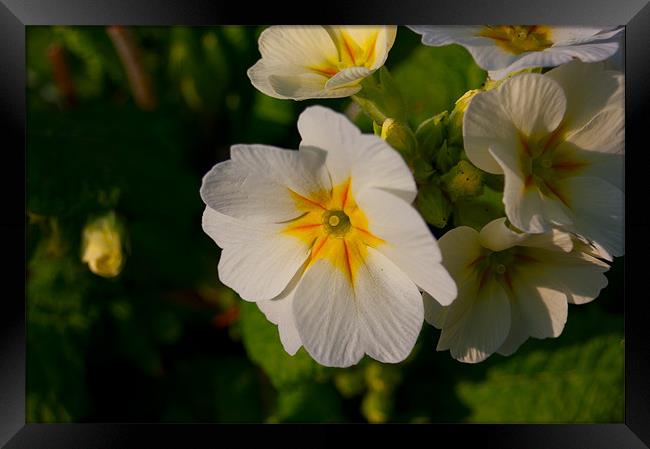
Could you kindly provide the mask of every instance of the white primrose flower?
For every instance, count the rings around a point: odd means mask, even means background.
[[[203,178],[201,196],[207,206],[203,218],[203,229],[223,249],[218,267],[219,279],[246,300],[256,302],[268,319],[279,326],[280,338],[286,351],[293,355],[302,345],[313,358],[323,365],[345,367],[356,363],[366,354],[382,362],[398,362],[409,356],[423,324],[423,303],[419,288],[427,292],[443,305],[450,304],[456,295],[456,285],[441,264],[441,255],[436,241],[420,216],[410,204],[416,196],[416,184],[402,157],[378,136],[362,134],[344,115],[313,105],[299,116],[298,129],[302,138],[299,152],[260,145],[233,145],[230,159],[214,166]]]
[[[383,65],[394,42],[396,34],[396,26],[367,27],[363,26],[271,26],[263,31],[259,38],[259,48],[262,58],[248,70],[248,75],[253,85],[263,93],[275,98],[301,100],[313,98],[335,98],[351,96],[361,89],[360,82]]]
[[[600,64],[587,64],[575,61],[556,68],[544,74],[521,74],[504,81],[498,88],[474,95],[464,116],[463,127],[464,146],[468,157],[474,165],[487,172],[505,175],[504,202],[507,217],[514,226],[528,233],[542,233],[556,227],[575,233],[598,245],[599,250],[618,257],[624,253],[623,176],[624,150],[624,79],[620,72],[603,70]]]
[[[479,363],[495,352],[507,356],[513,354],[530,336],[539,339],[560,336],[567,319],[568,303],[583,304],[593,300],[608,283],[603,273],[609,269],[608,264],[584,252],[586,246],[567,233],[556,230],[545,234],[527,234],[514,231],[507,226],[505,217],[489,222],[480,232],[466,226],[458,227],[446,233],[439,241],[444,264],[458,285],[458,297],[450,306],[444,307],[425,294],[425,318],[427,322],[442,330],[437,347],[438,351],[449,350],[453,358],[466,363]]]
[[[577,59],[586,62],[597,62],[607,59],[617,51],[619,44],[611,39],[624,28],[559,27],[536,25],[537,26],[408,26],[415,32],[422,35],[422,41],[425,45],[438,46],[458,44],[466,48],[480,67],[488,71],[491,79],[498,80],[504,78],[508,73],[534,67],[552,67]]]

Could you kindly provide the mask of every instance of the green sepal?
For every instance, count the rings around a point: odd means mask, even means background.
[[[451,203],[442,190],[436,183],[432,183],[422,186],[419,190],[416,200],[416,205],[422,216],[428,223],[438,228],[444,228],[447,224],[453,209]]]
[[[368,114],[371,119],[379,124],[383,124],[384,120],[391,118],[399,122],[406,122],[406,108],[403,96],[397,85],[386,67],[383,67],[370,76],[364,78],[361,82],[362,89],[351,98]]]

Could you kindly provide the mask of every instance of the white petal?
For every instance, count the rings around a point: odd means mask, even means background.
[[[524,319],[521,315],[519,308],[511,305],[511,324],[509,333],[502,345],[498,348],[497,352],[502,355],[509,356],[516,352],[519,348],[529,337],[529,333]]]
[[[298,118],[298,129],[302,140],[299,147],[313,147],[321,149],[327,152],[326,164],[332,179],[332,184],[336,185],[347,180],[351,175],[351,164],[354,149],[350,148],[361,134],[360,130],[343,115],[321,106],[312,106],[305,109]]]
[[[622,190],[624,186],[624,140],[625,136],[624,115],[624,109],[622,107],[604,109],[580,129],[569,132],[563,141],[557,146],[556,153],[572,159],[585,162],[586,166],[581,170],[581,176],[602,178]]]
[[[276,183],[285,185],[297,193],[307,196],[321,190],[330,190],[331,186],[328,173],[325,164],[326,153],[308,149],[299,151],[286,150],[266,145],[232,145],[231,150],[231,159],[236,163],[246,167],[250,171],[269,178]]]
[[[541,339],[549,337],[556,337],[560,335],[566,322],[568,309],[566,294],[562,291],[551,289],[544,287],[535,286],[536,278],[531,278],[516,284],[515,293],[516,298],[511,304],[511,312],[512,316],[510,333],[497,352],[503,355],[508,356],[514,353],[530,336]]]
[[[336,61],[338,54],[336,47],[330,36],[322,26],[271,26],[261,33],[258,43],[262,58],[272,63],[282,63],[306,66],[317,66]]]
[[[241,220],[219,213],[208,206],[204,211],[202,218],[202,226],[204,231],[222,248],[242,245],[256,242],[267,239],[269,235],[273,235],[280,232],[283,225],[272,223],[262,223],[246,220]]]
[[[556,337],[560,335],[566,322],[568,307],[566,294],[563,291],[536,285],[535,283],[536,279],[532,276],[521,280],[515,284],[514,290],[514,295],[516,298],[513,302],[513,307],[517,307],[520,317],[524,320],[526,328],[530,336],[540,339],[551,337]]]
[[[305,349],[320,363],[328,366],[345,367],[357,363],[365,353],[382,362],[396,363],[407,357],[414,345],[423,322],[423,309],[422,298],[415,285],[391,262],[372,248],[368,248],[368,253],[365,263],[357,272],[354,289],[343,272],[335,268],[327,260],[320,260],[307,270],[302,281],[298,287],[294,301],[294,314],[299,333]]]
[[[486,224],[481,230],[479,234],[479,239],[481,246],[482,246],[496,252],[507,249],[519,244],[522,241],[528,239],[528,234],[522,233],[518,233],[508,228],[505,223],[507,218],[503,217],[503,218],[496,219]]]
[[[376,250],[369,247],[366,263],[359,271],[355,284],[355,290],[366,353],[373,358],[385,363],[396,363],[405,359],[410,353],[414,346],[423,324],[423,307],[422,296],[415,285],[398,267]]]
[[[558,255],[545,251],[537,251],[532,255],[544,265],[532,271],[529,277],[534,276],[534,282],[539,286],[564,292],[569,303],[582,304],[589,302],[597,297],[602,289],[607,286],[607,278],[603,275],[609,268],[608,264],[589,255],[576,251],[569,254]]]
[[[394,263],[422,289],[427,292],[443,305],[449,305],[456,296],[456,285],[445,268],[441,264],[442,257],[437,243],[427,226],[417,211],[409,204],[392,194],[375,189],[366,189],[356,199],[359,206],[367,216],[371,232],[386,242],[376,249],[383,254]]]
[[[573,248],[573,242],[571,234],[554,229],[549,232],[542,234],[529,234],[526,239],[524,239],[517,244],[519,246],[544,249],[552,251],[570,252]]]
[[[388,144],[378,136],[367,134],[357,138],[354,147],[355,158],[353,162],[352,172],[353,182],[352,187],[354,195],[359,195],[364,188],[378,188],[394,194],[409,203],[413,201],[418,192],[413,176],[403,158]]]
[[[572,208],[575,214],[573,226],[567,228],[580,235],[596,242],[600,245],[609,253],[615,256],[621,256],[624,252],[624,194],[615,186],[599,178],[575,177],[567,180],[562,188],[569,193]]]
[[[218,267],[219,278],[222,283],[236,291],[245,300],[252,301],[267,300],[275,297],[281,293],[289,283],[306,259],[309,253],[309,247],[300,240],[290,236],[286,236],[278,233],[269,233],[263,238],[232,246],[226,246],[222,251]]]
[[[268,96],[281,99],[304,100],[311,98],[338,98],[350,96],[359,91],[360,86],[354,86],[338,89],[329,89],[325,87],[329,78],[314,70],[302,66],[287,64],[274,64],[260,58],[247,72],[253,86]]]
[[[319,148],[327,152],[326,163],[334,185],[341,183],[352,177],[353,194],[357,195],[363,188],[376,187],[392,192],[410,202],[414,199],[417,192],[413,177],[401,156],[379,137],[372,135],[363,135],[344,115],[320,106],[313,106],[306,109],[298,118],[298,128],[302,138],[301,148],[306,146]]]
[[[329,89],[334,89],[344,87],[348,87],[359,83],[364,78],[371,74],[372,71],[364,67],[350,67],[342,70],[328,80],[325,86]]]
[[[320,75],[310,72],[306,72],[298,74],[273,74],[268,77],[268,83],[273,91],[277,94],[277,98],[284,98],[298,100],[303,100],[313,98],[343,98],[355,94],[362,88],[357,85],[349,86],[342,86],[338,88],[328,87],[326,78]]]
[[[504,50],[496,45],[494,40],[478,35],[485,28],[481,26],[409,26],[409,28],[422,35],[422,41],[424,45],[438,46],[454,44],[459,44],[466,48],[470,53],[478,65],[485,70],[497,70],[508,66],[517,59],[517,56]]]
[[[490,91],[478,93],[471,100],[463,118],[463,138],[465,150],[470,161],[479,168],[492,174],[502,174],[503,172],[500,166],[489,153],[488,149],[492,147],[503,147],[505,151],[518,151],[517,145],[520,145],[518,131],[507,112],[503,108],[503,101],[500,90],[495,89]]]
[[[563,46],[608,39],[621,32],[624,28],[615,28],[610,30],[601,28],[591,27],[556,27],[551,27],[551,37],[555,45],[563,45]]]
[[[449,349],[453,358],[466,363],[477,363],[484,360],[501,346],[509,333],[511,316],[509,299],[503,289],[496,281],[490,280],[479,290],[479,282],[468,282],[460,286],[459,295],[456,301],[449,307],[438,345],[437,350]]]
[[[299,270],[292,280],[280,295],[270,300],[264,301],[259,301],[256,303],[268,320],[277,325],[281,342],[286,352],[291,355],[294,355],[302,345],[295,322],[293,311],[293,303],[297,286],[302,278],[303,270]]]
[[[547,48],[542,51],[532,52],[519,55],[518,59],[505,69],[489,72],[490,78],[496,80],[501,79],[513,72],[533,67],[548,67],[559,66],[577,59],[586,62],[596,62],[604,60],[608,58],[616,52],[618,48],[618,44],[614,42],[608,42],[606,43],[598,43],[566,46],[562,45]]]
[[[503,201],[505,206],[506,214],[510,222],[517,228],[529,233],[540,233],[550,230],[549,224],[544,216],[544,203],[540,193],[536,186],[524,187],[523,175],[520,171],[519,155],[515,152],[506,150],[497,152],[495,147],[489,151],[492,156],[501,166],[505,176],[504,185],[504,194]]]
[[[217,164],[203,177],[200,193],[202,199],[206,205],[223,214],[243,219],[261,222],[276,222],[294,218],[298,215],[294,200],[292,199],[286,186],[277,183],[266,177],[262,177],[242,166],[228,160]]]
[[[444,266],[449,272],[457,283],[458,287],[462,286],[473,271],[470,266],[475,260],[482,256],[484,251],[481,246],[478,232],[472,228],[467,226],[460,226],[445,233],[438,242],[441,252]]]
[[[566,134],[564,142],[559,145],[571,144],[579,149],[594,152],[613,154],[623,154],[624,150],[625,128],[625,116],[623,104],[621,102],[620,107],[610,107],[601,111],[582,127],[578,129],[573,129]]]
[[[200,192],[204,203],[218,212],[237,218],[261,222],[279,222],[295,218],[300,214],[290,193],[290,189],[304,195],[330,188],[328,177],[322,161],[324,157],[313,151],[301,152],[260,145],[234,145],[231,149],[232,159],[216,165],[204,176]]]
[[[516,76],[503,83],[499,88],[503,109],[509,114],[511,122],[526,137],[539,137],[547,135],[556,129],[563,119],[566,108],[566,98],[561,86],[557,82],[539,74],[524,73]],[[502,126],[499,122],[493,126]]]
[[[371,66],[371,70],[376,70],[385,64],[388,54],[394,43],[397,32],[397,26],[382,26],[377,38],[374,51],[376,56],[375,63]]]
[[[438,46],[449,45],[470,37],[477,36],[483,27],[479,26],[460,26],[456,25],[446,26],[422,25],[410,25],[407,27],[415,32],[422,35],[422,43],[431,46]]]
[[[575,250],[590,256],[597,259],[602,259],[603,261],[612,262],[614,257],[610,254],[600,245],[595,242],[587,240],[586,238],[576,235],[573,236],[575,237],[574,244]]]
[[[356,364],[364,355],[364,345],[359,327],[359,314],[354,292],[346,276],[340,271],[334,268],[328,261],[321,259],[306,270],[294,296],[293,307],[294,318],[300,338],[307,352],[319,363],[327,366],[344,367]]]
[[[567,131],[577,130],[583,127],[605,108],[624,109],[624,79],[622,73],[614,71],[605,71],[602,64],[589,64],[578,61],[572,61],[549,71],[544,76],[553,79],[561,85],[565,93],[567,101],[567,108],[565,116],[565,122],[568,127]],[[617,121],[612,125],[618,125]]]
[[[444,327],[444,324],[449,307],[443,306],[426,292],[423,293],[424,315],[425,321],[436,328],[441,329]]]

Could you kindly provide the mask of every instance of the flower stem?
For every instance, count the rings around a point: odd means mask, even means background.
[[[153,110],[156,106],[156,97],[153,91],[151,79],[144,67],[142,63],[141,51],[132,32],[127,28],[120,26],[111,26],[107,28],[107,32],[115,47],[127,74],[131,90],[135,101],[138,106],[145,110]]]

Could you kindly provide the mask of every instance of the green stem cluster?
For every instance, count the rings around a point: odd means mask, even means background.
[[[452,219],[455,226],[468,225],[479,229],[493,219],[504,215],[502,202],[503,176],[491,175],[477,168],[468,159],[463,148],[462,126],[463,116],[471,97],[480,90],[469,91],[458,100],[451,112],[444,111],[421,122],[414,132],[408,123],[408,108],[398,86],[386,68],[383,68],[362,82],[362,90],[352,98],[373,121],[374,133],[380,136],[402,155],[412,172],[418,187],[416,205],[425,220],[435,227],[445,228]]]

